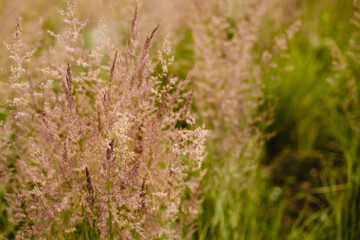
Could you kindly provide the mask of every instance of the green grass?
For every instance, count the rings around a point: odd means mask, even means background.
[[[273,123],[269,130],[277,132],[275,137],[269,140],[263,150],[265,154],[259,159],[253,174],[246,179],[253,184],[246,190],[238,189],[235,174],[225,166],[219,172],[209,174],[203,207],[203,213],[200,218],[200,229],[196,237],[200,239],[359,239],[359,210],[360,212],[359,189],[360,168],[358,163],[359,155],[359,132],[354,130],[359,116],[359,105],[340,111],[341,102],[349,98],[347,89],[335,89],[326,81],[335,74],[331,69],[332,61],[331,52],[328,43],[330,39],[335,41],[345,56],[348,49],[348,41],[356,29],[349,23],[354,10],[351,1],[298,1],[298,6],[301,10],[300,18],[302,22],[301,28],[289,45],[289,59],[279,59],[280,66],[294,66],[294,71],[270,70],[262,80],[269,85],[275,75],[279,80],[278,86],[269,88],[270,95],[277,97]],[[215,154],[211,150],[207,161],[210,169],[226,158],[220,153]],[[271,197],[274,192],[281,192],[278,200],[272,202]],[[354,77],[359,78],[356,64],[352,71]],[[232,159],[231,161],[240,162],[245,159]],[[333,93],[340,90],[340,96]],[[353,111],[348,113],[343,111]]]

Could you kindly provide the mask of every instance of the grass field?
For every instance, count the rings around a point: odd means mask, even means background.
[[[360,239],[360,127],[360,2],[349,0],[235,0],[157,1],[113,0],[75,1],[55,1],[5,0],[0,3],[0,40],[5,43],[0,47],[0,137],[0,238],[9,239],[250,239],[317,239],[351,240]]]

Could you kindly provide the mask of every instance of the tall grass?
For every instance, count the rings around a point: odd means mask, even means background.
[[[87,25],[77,15],[75,2],[68,0],[66,10],[58,10],[64,19],[65,29],[59,33],[47,31],[56,40],[54,46],[44,46],[36,60],[40,63],[45,57],[52,62],[44,62],[31,69],[27,64],[36,51],[22,52],[23,47],[21,18],[17,23],[12,43],[6,43],[13,64],[10,68],[10,87],[14,90],[7,109],[11,114],[11,134],[6,145],[18,155],[13,167],[5,166],[4,172],[13,171],[14,187],[5,196],[11,212],[10,220],[19,226],[17,238],[45,238],[50,235],[60,239],[77,239],[79,234],[93,238],[126,239],[177,238],[192,233],[191,220],[197,213],[198,190],[202,174],[201,165],[205,155],[204,146],[206,131],[201,127],[194,127],[195,121],[189,112],[193,93],[185,88],[188,82],[169,75],[168,68],[173,62],[170,40],[166,38],[155,59],[149,56],[151,44],[159,25],[154,28],[141,47],[139,38],[137,12],[136,7],[131,26],[131,36],[121,54],[112,45],[103,23],[95,47],[91,52],[86,49],[80,32]]]
[[[27,0],[0,3],[0,20],[10,23],[0,30],[4,46],[0,51],[5,57],[0,60],[2,92],[0,99],[2,109],[0,150],[1,209],[0,232],[8,239],[36,238],[83,239],[359,239],[359,127],[359,5],[358,1],[324,0],[228,1],[138,1],[139,13],[132,19],[135,0],[79,2],[77,11],[73,1],[52,3],[39,0],[33,12],[26,9]],[[55,12],[60,7],[60,15],[43,13],[43,21],[37,21],[38,9],[48,8]],[[172,57],[170,39],[166,33],[171,33],[175,58]],[[81,21],[83,15],[90,19],[87,23]],[[161,27],[153,29],[161,20]]]

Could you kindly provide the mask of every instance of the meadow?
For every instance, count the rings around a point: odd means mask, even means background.
[[[92,0],[1,0],[0,5],[0,138],[0,239],[212,239],[231,240],[264,239],[351,240],[360,239],[360,165],[358,159],[360,155],[360,0]]]

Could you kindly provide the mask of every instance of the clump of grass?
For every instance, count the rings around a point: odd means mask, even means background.
[[[84,236],[117,239],[179,238],[192,232],[191,221],[197,213],[200,178],[204,175],[201,166],[205,156],[204,145],[206,130],[202,127],[197,127],[189,109],[192,99],[192,92],[187,90],[188,80],[180,80],[170,75],[168,68],[173,62],[170,41],[166,39],[156,59],[149,57],[151,42],[159,26],[155,27],[142,46],[138,38],[137,8],[132,23],[131,38],[123,50],[115,50],[107,36],[101,35],[94,50],[87,51],[80,32],[87,24],[77,17],[75,1],[67,0],[67,9],[58,11],[64,16],[65,30],[60,33],[49,32],[56,40],[55,45],[46,47],[37,57],[44,61],[36,68],[27,68],[23,59],[30,59],[30,53],[21,57],[18,46],[21,41],[21,23],[19,19],[13,44],[7,44],[15,64],[12,70],[11,84],[14,96],[9,102],[11,133],[10,144],[18,156],[13,177],[17,184],[6,198],[11,208],[11,221],[19,225],[18,238],[55,236],[62,239],[75,238],[80,234]]]
[[[286,32],[275,38],[272,48],[265,52],[258,51],[264,19],[269,15],[271,8],[266,1],[251,1],[247,2],[231,1],[226,2],[210,1],[198,7],[199,14],[195,16],[193,27],[194,51],[196,67],[193,74],[194,84],[198,90],[194,104],[200,119],[209,125],[211,132],[208,143],[209,154],[207,164],[209,176],[205,181],[203,210],[199,220],[199,230],[196,235],[200,239],[261,239],[267,237],[276,238],[280,231],[284,205],[281,197],[282,189],[268,187],[265,169],[261,165],[265,142],[275,134],[267,132],[272,122],[273,111],[277,98],[269,94],[271,88],[275,88],[278,84],[277,74],[283,71],[291,71],[291,67],[280,63],[285,61],[288,57],[288,42],[294,35],[299,27],[299,22],[295,22]],[[263,81],[267,76],[270,81]]]

